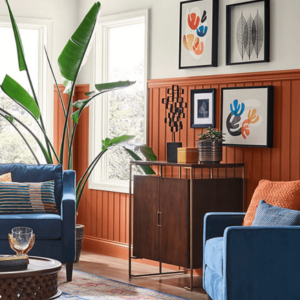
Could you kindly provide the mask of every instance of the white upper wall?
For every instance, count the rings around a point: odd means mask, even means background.
[[[271,31],[270,56],[271,62],[263,63],[226,66],[225,59],[225,39],[226,5],[241,2],[241,0],[219,0],[219,38],[218,67],[199,68],[178,70],[179,20],[180,0],[101,0],[101,16],[105,16],[115,14],[147,8],[150,10],[149,25],[149,79],[197,76],[204,75],[238,73],[277,70],[294,69],[300,68],[300,60],[299,56],[300,42],[298,31],[300,27],[300,20],[299,16],[300,6],[300,0],[271,0]],[[67,41],[95,1],[91,0],[12,0],[8,1],[18,22],[18,17],[53,19],[53,27],[52,64],[59,83],[61,79],[57,63],[57,59]],[[90,58],[83,68],[79,78],[79,83],[91,83],[91,77],[90,66],[92,62]],[[4,0],[0,4],[0,15],[8,16],[7,8]]]
[[[115,14],[137,10],[146,8],[150,8],[149,41],[149,79],[198,76],[205,75],[224,74],[278,70],[295,69],[300,68],[300,59],[299,55],[300,43],[299,33],[300,23],[299,13],[300,9],[300,0],[270,0],[270,17],[271,21],[270,28],[270,63],[257,63],[240,65],[226,66],[225,55],[226,5],[242,2],[247,2],[240,0],[219,0],[219,34],[218,67],[209,67],[179,70],[178,66],[179,44],[179,24],[180,0],[101,0],[101,13],[100,17]],[[79,18],[82,19],[85,14],[95,1],[91,0],[79,0]],[[91,74],[89,64],[92,62],[89,59],[89,63],[83,68],[80,79],[80,83],[90,83],[90,78]]]
[[[9,0],[9,4],[18,23],[18,17],[34,18],[41,19],[53,20],[52,52],[51,62],[58,82],[62,82],[57,62],[58,57],[63,49],[68,40],[79,24],[79,19],[78,15],[79,13],[78,0]],[[8,16],[8,10],[4,0],[0,0],[0,16]],[[1,41],[1,47],[5,44]]]

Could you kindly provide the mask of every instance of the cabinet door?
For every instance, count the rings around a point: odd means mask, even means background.
[[[188,180],[184,179],[170,178],[160,178],[160,201],[161,221],[160,244],[160,253],[162,262],[181,266],[187,267],[189,263],[189,257],[188,248],[189,238],[188,240],[189,232],[189,189]]]
[[[134,192],[133,225],[133,255],[139,258],[144,258],[159,261],[159,229],[158,225],[159,197],[159,178],[150,176],[134,176]]]

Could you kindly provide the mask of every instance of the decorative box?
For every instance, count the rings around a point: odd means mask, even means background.
[[[183,148],[178,148],[177,162],[180,163],[197,163],[198,161],[198,148],[186,147],[181,147]]]

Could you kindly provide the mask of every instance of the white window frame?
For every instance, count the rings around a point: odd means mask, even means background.
[[[39,55],[38,59],[39,61],[38,66],[38,78],[40,78],[38,85],[38,92],[37,96],[42,116],[43,116],[47,134],[51,142],[53,142],[53,123],[54,111],[53,113],[54,106],[53,102],[54,94],[52,75],[49,69],[47,60],[45,56],[44,45],[46,46],[47,52],[52,65],[52,44],[53,24],[53,20],[49,19],[26,18],[20,17],[15,17],[17,24],[19,29],[33,29],[38,30],[39,34],[39,39],[38,46],[39,44],[38,55]],[[0,16],[0,27],[12,28],[11,22],[9,16]],[[39,131],[40,137],[42,137],[42,133]],[[42,160],[42,156],[38,158]],[[25,57],[26,59],[26,52]]]
[[[103,83],[108,82],[107,75],[108,71],[107,48],[107,32],[109,28],[118,27],[121,25],[127,25],[134,24],[138,21],[143,19],[145,22],[145,60],[144,64],[145,68],[144,77],[145,104],[144,109],[144,143],[147,143],[147,131],[148,93],[147,89],[148,69],[148,9],[144,9],[132,12],[113,15],[112,16],[100,17],[99,24],[97,24],[95,45],[94,50],[92,68],[92,84],[90,88],[92,90],[94,89],[95,83]],[[95,140],[94,131],[96,114],[102,118],[101,137],[97,136],[97,140],[101,139],[102,140],[108,137],[108,114],[106,113],[108,110],[108,92],[98,97],[104,97],[101,99],[97,99],[97,109],[101,109],[96,112],[96,106],[94,100],[90,106],[89,121],[89,163],[91,163],[98,153],[95,153]],[[98,163],[101,171],[100,180],[96,181],[95,176],[95,172],[93,172],[89,180],[89,189],[92,189],[124,193],[129,193],[129,181],[123,180],[113,180],[107,178],[108,170],[108,159],[105,154]],[[98,72],[100,68],[103,72]],[[100,45],[98,49],[96,45]]]

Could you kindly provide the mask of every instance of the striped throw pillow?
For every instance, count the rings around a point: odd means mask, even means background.
[[[12,182],[11,175],[11,173],[5,173],[7,174],[0,175],[0,182]]]
[[[30,183],[8,182],[0,182],[0,214],[16,214],[39,213],[51,213],[58,214],[58,209],[57,211],[54,193],[54,181],[46,181],[48,182]]]

